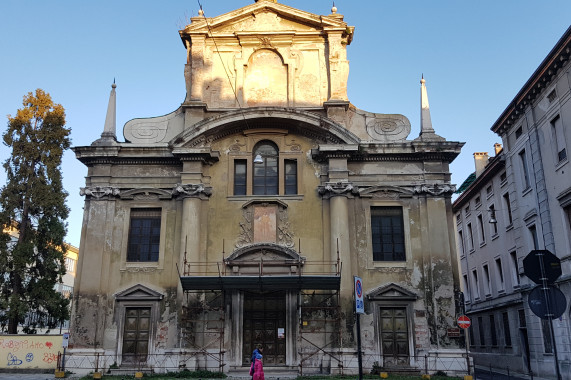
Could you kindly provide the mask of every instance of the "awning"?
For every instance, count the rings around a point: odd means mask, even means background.
[[[282,276],[271,275],[273,276],[184,276],[180,277],[183,290],[220,290],[243,289],[270,289],[274,290],[278,289],[285,290],[340,290],[340,276],[330,275],[322,275]]]

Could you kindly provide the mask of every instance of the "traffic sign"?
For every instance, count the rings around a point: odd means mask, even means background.
[[[69,345],[69,340],[70,334],[68,333],[64,333],[62,337],[62,346],[63,348],[67,348]]]
[[[553,283],[562,273],[560,259],[548,250],[532,250],[523,260],[524,274],[537,284],[542,284],[542,280],[545,279],[549,283]],[[542,275],[541,270],[542,266],[544,270]]]
[[[565,295],[557,288],[548,284],[545,289],[541,285],[535,287],[530,293],[528,299],[528,304],[533,313],[542,319],[555,319],[560,317],[565,311],[567,305]]]
[[[355,293],[356,309],[356,313],[360,314],[364,314],[363,288],[362,281],[360,277],[355,276],[354,278],[355,284]]]
[[[466,329],[470,327],[471,326],[471,322],[470,318],[464,315],[462,315],[458,317],[457,322],[458,326],[464,329]]]

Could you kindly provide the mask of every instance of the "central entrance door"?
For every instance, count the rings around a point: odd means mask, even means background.
[[[260,343],[263,347],[263,360],[264,366],[284,366],[286,362],[286,344],[285,334],[286,312],[286,303],[285,292],[280,292],[255,293],[245,292],[244,297],[243,330],[243,365],[249,366],[253,349]]]
[[[406,308],[380,308],[381,322],[381,328],[382,350],[383,360],[384,366],[404,366],[409,365],[409,357],[408,334],[406,312]]]

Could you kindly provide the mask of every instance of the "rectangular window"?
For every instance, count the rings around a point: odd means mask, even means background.
[[[491,232],[493,236],[497,235],[498,231],[497,224],[497,218],[495,208],[495,206],[493,204],[489,206],[490,221],[489,219],[489,221]]]
[[[517,139],[522,135],[523,131],[522,127],[520,125],[519,129],[518,127],[515,133],[516,139]]]
[[[489,273],[489,269],[488,265],[483,265],[484,281],[484,287],[486,297],[491,295],[491,279]]]
[[[403,217],[403,212],[402,207],[371,207],[371,225],[373,245],[373,261],[405,261],[405,243]]]
[[[484,347],[485,346],[486,346],[485,334],[485,330],[483,324],[483,317],[478,317],[478,325],[480,342],[480,346]]]
[[[496,347],[498,346],[496,330],[495,319],[494,315],[490,315],[489,318],[490,326],[491,338],[491,342],[492,346]]]
[[[66,272],[71,274],[74,273],[75,273],[76,264],[76,260],[70,257],[66,257],[65,260],[65,262]]]
[[[141,208],[141,209],[131,209],[128,246],[127,259],[128,262],[157,262],[159,257],[160,230],[161,226],[161,208]]]
[[[532,225],[528,227],[530,234],[531,242],[533,249],[539,249],[539,244],[538,239],[537,230],[535,225]]]
[[[511,226],[513,222],[511,206],[510,198],[509,193],[505,193],[503,196],[505,213],[507,220],[508,224],[506,225]]]
[[[502,312],[503,327],[504,339],[504,343],[506,347],[511,347],[512,343],[511,340],[511,336],[509,322],[509,317],[508,312],[504,312],[503,314]]]
[[[565,217],[567,226],[566,230],[567,234],[567,238],[571,246],[571,205],[567,205],[563,210]]]
[[[470,214],[470,209],[468,205],[466,208],[465,206],[464,212],[466,216]]]
[[[246,195],[247,183],[247,160],[234,160],[234,186],[233,195]]]
[[[486,240],[485,235],[483,220],[483,218],[482,214],[481,214],[477,216],[478,225],[479,229],[480,241],[480,245],[484,244]]]
[[[546,353],[553,353],[553,348],[549,323],[549,321],[545,319],[541,319],[542,331],[543,335],[544,351]]]
[[[469,301],[471,300],[471,295],[469,289],[468,277],[465,273],[463,276],[464,283],[464,287],[466,292],[466,300]]]
[[[474,331],[474,327],[473,326],[470,328],[468,328],[469,334],[470,343],[470,347],[474,347],[475,345]]]
[[[493,187],[490,185],[486,187],[486,195],[488,199],[492,194],[493,196]]]
[[[475,198],[475,204],[477,208],[481,203],[481,197],[479,196]]]
[[[519,272],[518,267],[518,263],[516,251],[512,251],[511,253],[510,251],[510,257],[512,273],[512,278],[513,286],[515,287],[520,285]]]
[[[471,251],[475,250],[474,249],[474,244],[472,227],[471,223],[469,223],[467,224],[468,234],[468,249]]]
[[[526,321],[525,312],[523,309],[519,309],[518,311],[519,327],[522,328],[526,328],[527,326]]]
[[[554,142],[553,146],[555,150],[556,158],[556,163],[559,163],[567,158],[565,140],[562,121],[559,115],[551,121],[552,131]]]
[[[477,300],[480,298],[479,287],[479,283],[478,278],[477,271],[475,268],[472,272],[473,287],[472,292],[475,300]]]
[[[458,242],[459,250],[462,256],[465,252],[465,250],[463,238],[463,234],[462,230],[459,230],[458,233]]]
[[[297,180],[297,160],[284,160],[285,178],[285,195],[292,194],[297,194],[298,192],[297,185],[298,187]]]
[[[503,184],[507,181],[507,176],[506,172],[504,172],[500,174],[500,183]]]
[[[522,183],[524,190],[529,188],[530,187],[530,183],[528,167],[527,159],[525,150],[522,150],[519,154],[521,166],[521,171],[523,183]]]
[[[499,291],[503,291],[505,288],[503,271],[501,259],[499,258],[498,257],[495,261],[496,267],[497,277],[499,280],[498,289]]]

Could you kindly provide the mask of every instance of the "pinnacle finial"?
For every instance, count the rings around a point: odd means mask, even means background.
[[[336,8],[334,1],[331,9],[332,14],[335,14],[337,11],[337,6]]]

